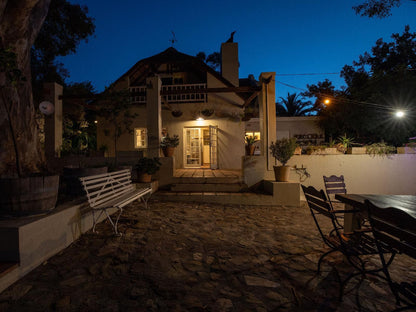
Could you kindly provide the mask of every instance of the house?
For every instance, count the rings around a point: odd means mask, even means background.
[[[257,101],[260,107],[260,117],[266,126],[263,106],[274,110],[274,73],[262,73],[258,83],[253,79],[239,79],[238,42],[226,42],[221,45],[221,72],[216,71],[197,58],[180,52],[171,47],[158,54],[139,61],[112,84],[114,90],[129,90],[132,96],[131,112],[137,114],[131,126],[133,133],[124,133],[117,141],[117,152],[111,134],[111,126],[105,118],[98,119],[97,130],[97,146],[107,145],[111,156],[120,153],[136,151],[150,157],[160,156],[160,139],[167,134],[171,136],[177,134],[180,138],[180,145],[176,148],[174,156],[174,168],[242,169],[242,158],[245,154],[244,142],[245,130],[244,115],[250,105]]]

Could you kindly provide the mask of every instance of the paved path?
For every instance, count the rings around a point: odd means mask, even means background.
[[[167,202],[152,200],[147,211],[139,203],[128,206],[120,222],[121,238],[111,235],[111,227],[105,222],[98,225],[99,234],[87,233],[70,246],[0,294],[0,311],[239,311],[357,311],[355,280],[350,283],[343,301],[337,301],[338,287],[333,266],[337,267],[341,274],[346,274],[349,267],[343,263],[341,256],[335,256],[324,263],[322,275],[316,276],[317,259],[326,249],[321,242],[306,206],[300,208],[247,206]],[[390,291],[384,282],[373,278],[362,283],[359,291],[362,311],[391,311],[395,306]],[[403,257],[396,263],[397,275],[405,275],[416,280],[415,270],[411,260]]]

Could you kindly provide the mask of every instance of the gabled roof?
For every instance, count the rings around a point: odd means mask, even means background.
[[[157,67],[161,65],[166,63],[173,64],[182,65],[186,67],[191,67],[198,71],[203,72],[207,72],[223,83],[228,87],[233,87],[234,85],[226,79],[219,73],[206,64],[202,61],[196,57],[185,54],[178,51],[175,48],[171,47],[160,53],[150,57],[140,60],[118,79],[114,82],[116,83],[127,76],[132,76],[133,78],[144,77],[148,76],[152,71],[156,71]]]

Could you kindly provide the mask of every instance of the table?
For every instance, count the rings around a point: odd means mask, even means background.
[[[336,194],[335,198],[345,204],[345,210],[350,210],[354,209],[359,211],[365,213],[366,209],[364,201],[367,199],[371,201],[375,205],[381,208],[393,207],[402,210],[416,219],[416,195],[390,195],[368,194]],[[348,233],[360,228],[360,213],[346,213],[344,219],[344,231]]]

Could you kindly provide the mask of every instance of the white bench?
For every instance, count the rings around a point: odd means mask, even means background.
[[[147,209],[147,202],[151,195],[152,189],[150,188],[144,188],[136,189],[131,180],[131,173],[129,169],[119,171],[83,177],[79,178],[87,195],[89,204],[92,209],[93,221],[93,232],[95,232],[95,227],[103,212],[106,215],[113,227],[116,235],[118,235],[117,225],[124,206],[138,199],[142,200]],[[114,223],[107,210],[113,208],[118,209],[118,214]],[[96,210],[101,212],[96,219],[95,215]]]

